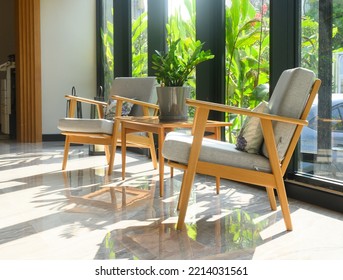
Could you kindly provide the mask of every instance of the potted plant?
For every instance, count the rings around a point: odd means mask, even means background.
[[[193,71],[199,63],[215,58],[214,57],[210,50],[202,50],[204,44],[198,40],[191,43],[188,41],[182,41],[178,39],[170,43],[169,50],[165,54],[156,50],[152,57],[152,68],[156,71],[155,75],[160,86],[156,88],[157,90],[157,95],[160,108],[160,114],[159,118],[164,121],[171,121],[186,120],[188,116],[188,112],[185,100],[190,96],[190,88],[185,85],[190,78]]]

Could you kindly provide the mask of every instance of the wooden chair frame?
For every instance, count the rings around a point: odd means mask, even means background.
[[[321,82],[318,78],[314,83],[306,104],[300,119],[291,118],[270,114],[254,112],[248,109],[239,108],[225,105],[202,101],[192,100],[187,100],[188,105],[196,107],[196,113],[192,130],[193,140],[187,165],[182,164],[168,160],[168,164],[172,167],[184,169],[184,172],[178,205],[179,213],[177,228],[182,229],[184,222],[191,191],[194,179],[196,173],[215,176],[217,179],[217,189],[219,188],[220,178],[222,178],[258,186],[265,187],[267,192],[271,208],[274,212],[277,208],[274,190],[276,190],[281,208],[285,224],[287,230],[292,230],[292,225],[289,207],[283,177],[285,173],[300,136],[303,126],[308,124],[306,119],[312,105],[314,99],[320,87]],[[268,152],[271,169],[270,173],[222,165],[209,162],[205,162],[199,161],[199,157],[206,123],[209,113],[212,110],[255,117],[260,119],[265,144]],[[296,125],[296,128],[283,160],[279,159],[277,148],[274,137],[273,124],[274,121],[289,123]]]
[[[109,166],[108,169],[108,176],[112,173],[114,162],[116,147],[121,145],[121,136],[119,122],[113,121],[113,131],[112,135],[100,133],[87,133],[64,131],[60,132],[66,136],[65,141],[64,156],[62,166],[62,170],[65,170],[67,163],[70,143],[104,145],[106,157]],[[147,136],[131,134],[127,136],[126,142],[126,146],[144,148],[149,148],[153,166],[156,170],[157,166],[157,161],[153,135],[152,133],[147,133]],[[125,101],[142,107],[143,113],[144,116],[157,115],[159,109],[158,105],[116,95],[111,96],[111,98],[117,101],[115,117],[121,116],[122,112],[122,106]],[[98,118],[104,118],[104,108],[109,105],[105,102],[69,95],[65,95],[66,99],[70,100],[70,104],[68,113],[68,117],[73,118],[75,114],[77,102],[80,102],[95,105],[97,110]]]

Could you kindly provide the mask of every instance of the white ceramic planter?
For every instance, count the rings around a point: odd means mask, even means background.
[[[160,109],[160,113],[159,118],[162,121],[180,121],[188,119],[188,107],[186,104],[186,98],[189,98],[191,89],[190,87],[157,87],[157,96]]]

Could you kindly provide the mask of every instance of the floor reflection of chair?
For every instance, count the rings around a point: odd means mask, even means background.
[[[62,172],[64,179],[66,196],[70,201],[79,205],[102,208],[105,209],[121,209],[132,205],[141,203],[153,198],[155,189],[155,182],[144,183],[144,185],[140,182],[135,184],[128,182],[134,186],[128,186],[127,180],[122,186],[114,183],[108,182],[108,176],[104,176],[97,182],[83,182],[84,172],[94,172],[89,176],[93,178],[95,177],[96,170],[77,170],[73,179],[73,172]],[[75,183],[71,182],[76,179]],[[76,184],[76,188],[72,186]]]
[[[196,257],[196,255],[200,255],[206,249],[206,245],[196,242],[188,236],[186,231],[177,231],[173,225],[169,224],[168,225],[160,224],[153,228],[148,226],[139,230],[136,227],[134,231],[122,233],[119,241],[125,249],[136,258],[141,259],[191,259]]]
[[[146,221],[152,221],[145,226],[139,226],[127,229],[120,230],[115,232],[114,239],[118,239],[115,243],[123,247],[118,249],[126,251],[130,258],[147,259],[196,259],[203,255],[209,255],[218,254],[221,246],[221,219],[213,220],[214,226],[211,230],[211,236],[213,236],[212,229],[214,230],[215,241],[215,245],[204,242],[197,241],[198,229],[198,224],[189,225],[187,231],[182,231],[176,230],[174,223],[168,223],[168,217],[174,214],[167,212],[169,208],[172,213],[176,206],[174,200],[169,200],[167,208],[164,201],[160,199],[159,209],[163,209],[158,217],[146,217]],[[216,205],[220,213],[220,203]]]
[[[115,252],[125,252],[125,258],[142,259],[176,259],[180,260],[185,259],[203,259],[207,256],[217,257],[228,256],[228,259],[232,259],[243,254],[241,250],[245,250],[244,258],[249,259],[253,253],[256,247],[262,243],[262,239],[259,234],[264,227],[261,227],[252,223],[246,224],[238,222],[235,224],[230,224],[230,219],[219,218],[212,222],[208,222],[203,220],[192,225],[187,225],[187,230],[181,231],[177,230],[173,224],[154,223],[155,224],[116,231],[113,237],[116,245]]]

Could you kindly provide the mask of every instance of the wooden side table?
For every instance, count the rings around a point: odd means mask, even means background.
[[[153,133],[158,135],[158,154],[159,168],[160,194],[161,198],[164,194],[164,159],[162,153],[162,149],[166,133],[177,128],[185,129],[183,128],[192,128],[193,124],[192,120],[188,121],[166,122],[161,122],[157,116],[152,117],[120,117],[115,119],[121,123],[121,141],[122,163],[122,178],[125,179],[126,155],[126,135],[129,133],[140,132],[144,132]],[[221,139],[221,127],[228,126],[231,124],[227,122],[213,121],[209,120],[206,127],[206,132],[212,132],[212,138],[219,140]]]

